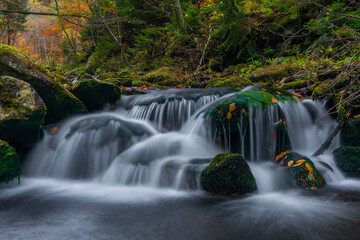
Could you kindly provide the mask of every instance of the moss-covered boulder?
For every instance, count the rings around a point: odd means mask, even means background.
[[[28,150],[32,145],[39,138],[41,131],[40,129],[43,123],[46,112],[46,108],[43,101],[31,85],[27,83],[11,77],[1,76],[0,81],[0,138],[8,142],[20,152]]]
[[[336,149],[333,153],[336,164],[347,176],[352,177],[360,178],[360,147],[343,147]]]
[[[297,153],[288,151],[280,154],[276,157],[276,161],[278,161],[280,165],[288,168],[290,172],[292,177],[291,182],[292,180],[295,184],[297,186],[304,189],[314,190],[322,187],[326,184],[325,180],[315,167],[312,161],[308,158]]]
[[[346,122],[342,128],[341,133],[341,142],[343,146],[360,146],[360,118],[352,118]]]
[[[209,166],[204,169],[201,174],[201,185],[205,191],[217,194],[234,195],[232,194],[240,195],[252,192],[257,190],[256,182],[254,177],[248,165],[242,155],[238,154],[232,154],[222,153],[215,156],[210,162]]]
[[[290,76],[295,73],[294,69],[289,66],[285,64],[279,64],[277,65],[272,65],[256,69],[251,73],[248,75],[249,79],[253,82],[267,82],[276,83],[285,77]]]
[[[133,80],[131,78],[127,77],[124,77],[120,78],[109,78],[105,80],[104,80],[101,82],[113,84],[118,87],[132,87],[132,82]]]
[[[39,94],[47,106],[47,114],[45,120],[48,123],[56,122],[67,116],[77,113],[87,112],[86,107],[73,95],[62,86],[60,78],[52,74],[22,52],[12,47],[5,45],[0,45],[0,74],[2,75],[11,76],[29,83]]]
[[[178,70],[174,68],[170,67],[163,67],[158,69],[147,74],[140,79],[140,82],[144,82],[149,84],[147,85],[156,86],[161,86],[174,87],[178,85],[182,84],[182,73]]]
[[[114,104],[118,100],[120,99],[121,95],[121,89],[113,84],[104,82],[97,81],[93,79],[83,79],[76,83],[71,92],[85,104],[89,111],[93,111],[98,110],[103,108],[106,103]]]
[[[0,183],[7,183],[14,180],[16,178],[20,181],[21,169],[18,156],[15,151],[7,142],[0,140]]]
[[[243,88],[252,84],[248,79],[243,78],[235,76],[227,76],[223,77],[215,77],[209,80],[206,85],[206,88],[223,87],[228,87],[239,88],[239,89]]]

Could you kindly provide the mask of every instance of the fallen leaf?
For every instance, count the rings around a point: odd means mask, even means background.
[[[272,98],[272,102],[275,103],[279,102],[278,101],[276,98]]]
[[[284,157],[285,155],[289,153],[289,151],[284,151],[286,152],[281,152],[280,154],[276,156],[276,160],[274,161],[277,161]]]
[[[285,120],[283,123],[285,128],[287,124]]]
[[[50,134],[54,134],[58,131],[58,127],[52,127],[49,131]]]
[[[288,162],[288,166],[291,167],[294,163],[294,161],[292,160]]]
[[[293,167],[296,167],[301,165],[303,163],[307,161],[303,159],[300,160],[298,160],[295,165],[291,166]]]
[[[227,119],[229,119],[233,116],[232,115],[229,111],[226,116]]]
[[[236,108],[235,103],[231,103],[229,106],[229,112],[233,112]]]

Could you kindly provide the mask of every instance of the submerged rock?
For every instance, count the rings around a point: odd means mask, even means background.
[[[30,84],[11,77],[6,77],[0,77],[0,138],[8,142],[13,146],[17,148],[17,150],[24,151],[28,150],[39,137],[41,132],[41,127],[43,123],[46,112],[46,108],[44,102]]]
[[[336,149],[333,153],[336,164],[347,176],[352,177],[360,178],[360,147],[343,147]]]
[[[15,151],[7,142],[0,140],[0,183],[4,182],[7,183],[14,180],[16,177],[20,182],[21,169],[18,156]]]
[[[325,180],[315,167],[312,161],[308,158],[297,153],[288,151],[280,154],[276,157],[276,161],[280,161],[280,165],[289,168],[292,176],[293,176],[293,180],[297,186],[305,189],[309,189],[314,190],[322,187],[326,184]]]
[[[47,107],[47,114],[45,120],[48,123],[52,123],[57,122],[63,118],[73,114],[87,112],[86,108],[79,99],[78,99],[64,88],[60,83],[63,79],[52,74],[33,60],[15,48],[5,45],[0,45],[0,74],[14,77],[29,83],[34,88],[44,101]]]
[[[85,79],[76,83],[72,91],[73,94],[77,97],[85,104],[89,111],[92,111],[102,109],[106,103],[114,104],[114,103],[121,98],[121,92],[120,88],[111,83],[101,82],[97,81],[93,79]]]
[[[257,189],[255,178],[251,172],[249,167],[242,155],[238,154],[231,154],[223,153],[215,156],[211,161],[208,167],[203,170],[201,174],[201,184],[204,190],[212,193],[219,194],[224,194],[229,195],[233,194],[240,195],[252,192]]]

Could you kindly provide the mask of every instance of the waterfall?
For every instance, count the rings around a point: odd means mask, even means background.
[[[329,117],[321,118],[326,111],[323,103],[310,100],[272,104],[265,108],[250,107],[237,124],[234,134],[229,134],[231,128],[224,124],[222,128],[224,134],[220,135],[213,132],[211,124],[205,116],[206,110],[233,94],[230,89],[221,88],[208,90],[194,90],[182,89],[158,90],[142,96],[124,96],[114,111],[90,114],[71,118],[58,125],[56,133],[46,130],[43,141],[37,145],[28,158],[24,168],[26,176],[65,179],[81,179],[107,185],[121,185],[184,190],[189,189],[200,189],[199,178],[201,171],[218,152],[238,152],[246,156],[258,184],[260,192],[269,192],[288,188],[280,180],[284,175],[283,171],[271,163],[275,158],[283,139],[274,133],[274,126],[280,122],[285,125],[293,151],[309,156],[316,150],[336,126],[336,122]],[[340,144],[339,139],[335,138],[328,152],[314,160],[316,166],[326,177],[328,181],[335,181],[343,177],[336,167],[329,153]]]

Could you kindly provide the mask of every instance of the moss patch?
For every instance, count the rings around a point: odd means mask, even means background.
[[[255,191],[257,188],[255,179],[251,172],[249,167],[242,155],[238,154],[229,154],[223,153],[215,156],[210,163],[208,167],[203,170],[201,174],[201,184],[204,190],[212,193],[219,194],[223,194],[230,195],[234,194],[239,195]]]
[[[285,64],[279,64],[277,65],[272,65],[256,69],[251,73],[248,75],[249,79],[253,82],[270,82],[275,83],[279,81],[284,77],[290,76],[296,72],[292,68]]]
[[[216,77],[208,81],[206,85],[206,88],[223,87],[229,87],[238,88],[240,89],[252,84],[248,79],[238,77],[234,76],[230,76],[228,77]]]
[[[347,176],[352,177],[360,178],[360,147],[342,147],[337,149],[336,149],[333,153],[336,163],[336,164]]]
[[[307,85],[306,81],[300,80],[298,81],[287,83],[286,83],[280,86],[280,89],[286,89],[284,90],[291,89],[297,89],[302,88],[307,86]]]
[[[147,74],[140,79],[141,80],[139,81],[144,83],[144,85],[157,86],[161,86],[174,87],[182,84],[182,74],[177,69],[170,67],[164,67],[159,69],[158,69]]]
[[[3,182],[7,183],[17,178],[20,182],[21,168],[19,163],[19,159],[15,151],[7,142],[0,140],[0,183]]]
[[[353,118],[346,122],[341,131],[341,141],[343,146],[360,146],[360,118]]]

